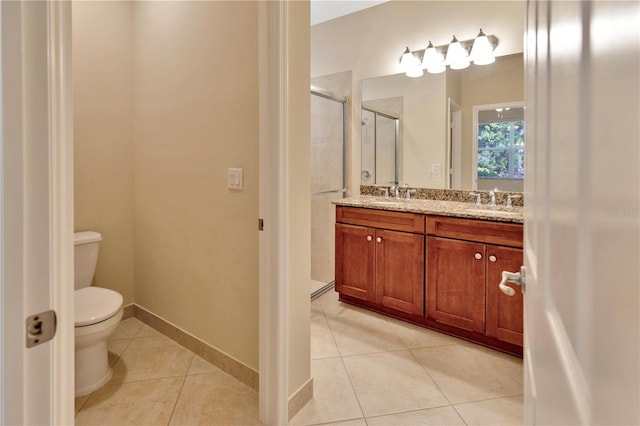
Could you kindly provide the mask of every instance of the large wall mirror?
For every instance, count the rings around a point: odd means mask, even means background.
[[[504,190],[523,191],[523,169],[517,169],[524,148],[520,145],[511,146],[508,152],[489,152],[491,147],[478,147],[478,124],[484,120],[483,116],[477,117],[482,106],[488,106],[486,114],[496,114],[501,105],[508,109],[503,113],[509,118],[518,111],[522,112],[524,93],[523,58],[521,53],[497,58],[493,64],[482,66],[472,66],[463,70],[449,70],[440,74],[425,74],[418,78],[410,78],[402,73],[363,80],[361,89],[362,115],[362,184],[386,184],[390,176],[395,176],[395,180],[415,187],[465,189],[483,189],[497,187]],[[370,126],[375,114],[396,119],[396,145],[393,150],[388,141],[378,149],[371,137],[376,129],[364,127]],[[492,154],[494,166],[505,161],[500,155],[512,156],[506,170],[513,172],[507,176],[502,168],[497,176],[478,176],[478,160],[486,162]],[[384,176],[377,180],[374,172],[377,162],[384,165]],[[486,165],[480,165],[480,173],[486,173]],[[524,144],[524,139],[510,142]],[[395,172],[387,169],[395,164]],[[480,148],[487,152],[478,154]],[[524,134],[524,122],[520,132]]]

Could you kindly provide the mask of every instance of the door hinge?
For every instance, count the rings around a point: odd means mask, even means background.
[[[26,347],[29,348],[51,340],[55,336],[57,325],[57,318],[54,310],[51,310],[33,315],[26,319]]]
[[[258,223],[258,227],[259,231],[263,231],[264,229],[264,219],[260,218],[259,217]]]

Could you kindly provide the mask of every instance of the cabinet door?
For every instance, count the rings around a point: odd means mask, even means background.
[[[385,230],[376,230],[376,302],[381,305],[411,314],[423,315],[424,297],[424,235]]]
[[[521,346],[523,345],[523,295],[519,286],[512,284],[506,284],[516,289],[516,294],[512,296],[505,295],[498,287],[502,271],[518,272],[523,262],[523,251],[519,249],[488,245],[487,250],[486,313],[486,335],[500,340]]]
[[[375,230],[367,227],[341,224],[336,224],[335,243],[335,290],[343,294],[371,302],[376,301],[374,292],[375,284],[374,270]]]
[[[470,331],[484,333],[485,281],[485,244],[435,237],[427,237],[427,317],[436,321]]]

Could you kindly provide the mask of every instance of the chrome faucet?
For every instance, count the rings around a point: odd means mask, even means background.
[[[490,191],[489,193],[490,199],[490,206],[496,206],[496,199],[495,195],[498,190],[496,187],[495,189]]]
[[[400,192],[399,190],[400,188],[398,184],[394,184],[390,189],[391,192],[395,192],[395,198],[398,199],[400,198]]]
[[[479,207],[482,205],[481,196],[481,194],[480,193],[470,192],[468,195],[472,197],[476,197],[476,200],[475,205]]]

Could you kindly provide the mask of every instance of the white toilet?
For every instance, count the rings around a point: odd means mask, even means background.
[[[75,248],[74,252],[75,272],[75,397],[88,394],[96,390],[108,382],[112,375],[112,370],[108,363],[107,341],[109,337],[117,327],[123,315],[123,298],[118,292],[103,288],[91,286],[96,266],[101,235],[96,232],[89,231],[74,233]]]

